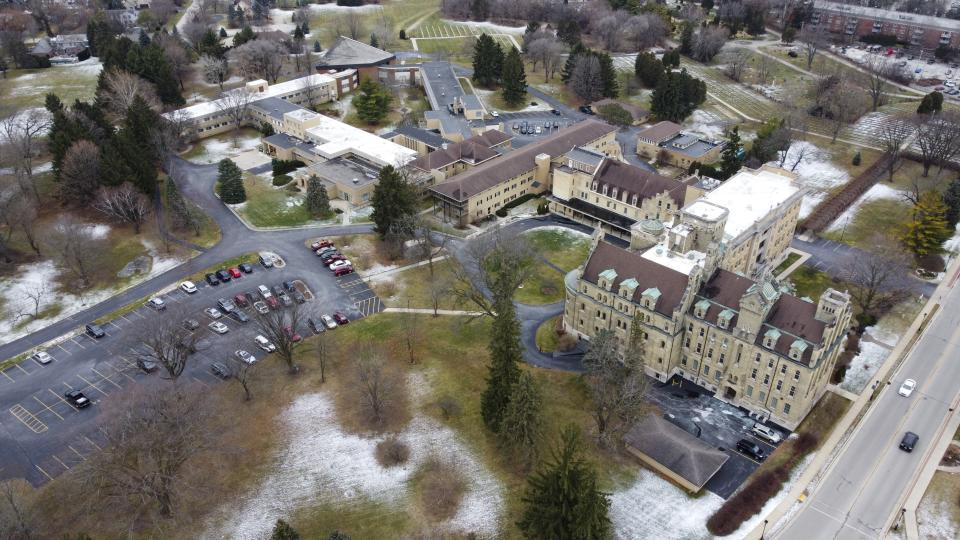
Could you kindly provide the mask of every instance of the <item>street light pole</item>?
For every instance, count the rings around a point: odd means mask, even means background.
[[[764,519],[763,524],[760,540],[764,540],[765,530],[766,527],[768,523],[768,519]]]

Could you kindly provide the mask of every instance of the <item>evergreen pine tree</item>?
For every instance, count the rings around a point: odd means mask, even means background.
[[[674,49],[663,54],[662,65],[668,69],[672,67],[675,68],[680,66],[680,52],[678,49]]]
[[[313,217],[321,217],[329,215],[331,213],[328,194],[326,189],[319,177],[315,175],[311,175],[308,180],[305,203],[308,210]]]
[[[370,40],[370,44],[372,47],[379,48],[379,42],[375,33],[371,33]]]
[[[382,120],[390,111],[390,105],[392,101],[392,96],[384,86],[370,78],[366,78],[360,83],[359,92],[353,99],[353,104],[360,118],[370,124],[375,124]]]
[[[520,372],[518,364],[522,357],[522,347],[520,341],[520,327],[513,302],[513,290],[509,288],[510,279],[506,277],[495,277],[492,289],[495,317],[491,326],[489,348],[491,361],[486,388],[481,397],[481,413],[485,424],[492,432],[498,432],[506,409],[509,404],[512,388],[519,378]]]
[[[502,82],[503,99],[509,104],[515,106],[521,103],[524,99],[526,95],[526,85],[525,71],[522,59],[517,48],[511,48],[504,62]]]
[[[528,487],[522,500],[525,506],[521,519],[517,524],[526,537],[589,540],[600,540],[609,537],[611,526],[608,513],[610,503],[608,495],[599,490],[597,475],[592,465],[585,461],[581,454],[581,443],[576,427],[570,426],[563,430],[559,446],[553,450],[551,460],[528,479]]]
[[[228,35],[225,28],[221,27],[219,31],[219,36],[222,40],[223,39],[228,37]]]
[[[913,207],[913,220],[907,224],[901,238],[905,246],[918,257],[937,254],[942,252],[942,243],[951,236],[948,226],[947,217],[948,210],[938,193],[930,191],[922,194]]]
[[[201,219],[194,210],[187,205],[175,183],[172,178],[168,178],[165,182],[166,208],[168,213],[171,216],[174,228],[194,230],[194,234],[199,235],[200,231]]]
[[[720,172],[724,178],[721,179],[727,179],[733,176],[741,168],[743,160],[743,144],[742,144],[738,126],[734,126],[727,134],[727,142],[721,154]]]
[[[292,36],[295,42],[299,43],[303,41],[305,37],[303,32],[301,28],[299,26],[295,26],[295,28],[292,34]]]
[[[568,83],[576,66],[577,60],[580,55],[586,52],[590,52],[578,41],[572,48],[564,65],[561,75],[561,82]]]
[[[642,52],[637,55],[635,63],[635,75],[646,88],[656,88],[660,80],[664,75],[664,64],[659,60],[650,52]]]
[[[272,532],[270,540],[300,540],[300,535],[295,529],[282,519],[278,519]]]
[[[315,40],[313,46],[313,51],[316,53],[320,53],[322,50],[319,40]]]
[[[492,87],[498,79],[497,54],[495,50],[497,46],[491,37],[484,33],[476,40],[472,64],[474,73],[472,79],[475,83],[485,87]]]
[[[399,39],[404,40],[408,39],[407,38],[406,32],[405,29],[401,29],[399,32]]]
[[[654,91],[651,97],[651,111],[659,120],[668,120],[676,122],[682,120],[680,112],[680,108],[682,96],[678,84],[678,78],[668,71],[661,79]]]
[[[679,53],[686,55],[690,55],[692,51],[694,32],[693,23],[688,21],[684,23],[681,33],[681,38],[679,48]]]
[[[373,208],[371,218],[375,225],[375,229],[382,239],[393,230],[407,222],[417,211],[417,196],[415,190],[395,168],[388,165],[381,169],[378,182],[374,189],[371,203]]]
[[[242,177],[242,172],[232,160],[225,158],[218,163],[218,170],[217,189],[221,199],[226,204],[238,204],[246,201],[246,195]]]
[[[946,210],[945,216],[949,229],[953,230],[960,221],[960,179],[955,179],[949,184],[942,197]]]
[[[505,54],[503,48],[498,44],[500,43],[493,42],[492,54],[493,64],[493,74],[495,83],[499,83],[502,79],[503,67],[505,59]]]
[[[925,95],[922,99],[920,104],[917,110],[917,114],[929,114],[942,111],[943,101],[943,94],[937,91],[935,91]]]
[[[238,33],[234,35],[233,40],[233,46],[236,47],[241,45],[249,41],[256,39],[256,34],[250,26],[244,26]]]
[[[525,371],[520,374],[517,382],[512,387],[508,403],[504,411],[498,434],[501,444],[522,461],[525,465],[529,465],[535,459],[543,428],[542,407],[542,395],[530,372]]]
[[[307,20],[305,20],[301,23],[300,27],[301,31],[304,35],[306,35],[310,34],[310,30],[309,25]]]
[[[574,18],[567,16],[559,21],[557,27],[557,36],[561,41],[570,46],[573,47],[580,43],[580,37],[581,29],[579,24]]]
[[[146,103],[140,96],[136,96],[127,111],[123,127],[117,135],[116,140],[121,154],[127,165],[133,173],[132,182],[140,191],[152,197],[156,193],[158,175],[157,170],[159,156],[153,144],[153,138],[148,135],[153,132],[160,121],[159,117]]]
[[[606,98],[616,98],[619,91],[619,87],[617,79],[617,73],[614,67],[611,57],[606,53],[601,53],[597,55],[600,62],[602,83],[601,95]]]
[[[101,184],[108,186],[118,186],[134,177],[134,173],[128,164],[123,152],[121,151],[119,142],[115,139],[111,139],[104,144],[100,146]]]

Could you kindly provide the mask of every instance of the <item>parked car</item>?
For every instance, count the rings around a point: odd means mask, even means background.
[[[271,289],[273,295],[278,296],[282,294],[283,294],[283,288],[279,285],[274,285]]]
[[[148,300],[146,304],[149,307],[157,311],[161,311],[165,310],[167,306],[163,300],[158,297],[153,297]]]
[[[595,114],[591,107],[586,105],[585,106],[581,106],[578,110],[583,113],[589,115],[593,115]]]
[[[302,338],[291,326],[285,326],[283,329],[284,334],[295,343],[301,342]]]
[[[328,266],[334,262],[339,261],[346,260],[346,257],[342,254],[338,252],[333,252],[323,256],[321,260],[323,264]]]
[[[272,268],[275,262],[272,254],[265,252],[259,252],[259,260],[262,266],[266,268]]]
[[[907,431],[899,444],[899,448],[909,453],[913,451],[915,447],[919,440],[919,436],[917,434]]]
[[[553,128],[558,130],[560,125],[558,121],[554,121],[553,124]]]
[[[322,256],[327,253],[336,251],[336,248],[333,246],[326,246],[328,247],[321,248],[315,251],[315,255],[323,257]]]
[[[148,358],[138,358],[136,363],[138,368],[147,373],[151,373],[157,371],[159,368],[157,362]]]
[[[270,291],[266,286],[262,284],[258,286],[258,291],[262,298],[265,299],[269,298],[272,295]]]
[[[235,267],[232,267],[227,270],[232,278],[238,278],[242,277],[242,274],[239,269]]]
[[[334,269],[334,277],[338,277],[352,273],[354,270],[351,265],[346,265],[348,266],[344,266]]]
[[[308,327],[316,334],[322,333],[326,330],[325,325],[320,321],[312,318],[308,318],[307,323]]]
[[[93,337],[98,339],[107,336],[103,330],[99,325],[95,324],[87,324],[85,327],[85,332],[92,337]]]
[[[329,329],[333,329],[337,328],[337,324],[331,316],[327,314],[323,314],[321,317],[323,324]]]
[[[276,346],[265,337],[261,335],[257,335],[254,340],[258,347],[265,351],[269,353],[276,351]]]
[[[221,312],[228,314],[236,309],[235,305],[232,301],[225,298],[220,298],[217,303]]]
[[[189,331],[193,331],[200,327],[200,322],[195,319],[185,319],[183,322],[183,327]]]
[[[499,112],[495,111],[491,111],[491,116],[494,118],[499,118]]]
[[[737,450],[748,457],[757,461],[763,461],[765,458],[764,452],[760,446],[746,439],[741,439],[736,443]]]
[[[219,378],[224,379],[228,379],[230,376],[230,372],[228,368],[224,363],[218,362],[214,362],[211,366],[211,372]]]
[[[343,313],[338,311],[333,316],[333,318],[338,325],[345,325],[349,323],[349,319]]]
[[[185,281],[180,285],[181,291],[182,289],[185,293],[192,294],[197,292],[196,285],[191,281]]]
[[[518,123],[514,123],[512,126],[513,131],[518,131],[519,127],[519,125]]]
[[[209,307],[211,308],[206,308],[202,311],[210,318],[215,320],[221,318],[223,314],[216,308]]]
[[[257,360],[255,356],[246,351],[246,350],[235,350],[234,356],[239,360],[249,365],[255,364]]]
[[[254,309],[260,314],[265,314],[269,313],[270,309],[264,301],[258,301],[253,304]]]
[[[247,323],[250,319],[248,315],[242,311],[238,310],[234,310],[227,315],[231,318],[241,323]]]
[[[219,285],[220,282],[215,273],[208,273],[206,274],[205,275],[205,280],[209,285],[214,286]]]
[[[30,357],[40,364],[46,365],[53,361],[53,357],[48,353],[44,351],[38,350]]]
[[[542,133],[542,129],[538,124],[536,127],[535,125],[534,132],[535,134],[539,135]]]
[[[225,283],[231,280],[231,274],[225,269],[217,270],[216,275],[220,281]]]
[[[76,390],[71,390],[64,394],[68,402],[72,405],[78,409],[81,409],[87,407],[91,404],[90,400],[80,391]]]
[[[229,331],[229,327],[222,323],[223,322],[215,321],[209,324],[208,327],[213,331],[218,334],[224,334]]]
[[[899,396],[908,397],[911,395],[915,388],[917,384],[916,380],[910,379],[906,379],[899,388],[898,392]]]
[[[316,241],[311,244],[311,250],[315,251],[322,248],[329,247],[335,245],[329,240],[325,239],[321,239]]]
[[[237,294],[233,299],[234,304],[239,307],[248,307],[250,304],[245,294]]]
[[[551,109],[551,113],[557,116],[559,116],[561,115],[560,111],[559,111],[555,109]]]
[[[253,272],[253,267],[251,264],[247,263],[241,263],[238,267],[243,273],[248,274],[254,273]]]
[[[294,289],[290,294],[290,295],[297,304],[305,304],[306,300],[305,296],[298,290]]]
[[[259,297],[255,291],[249,291],[245,293],[244,294],[244,295],[249,304],[251,305],[258,301]]]
[[[751,433],[755,435],[755,436],[772,444],[778,444],[782,439],[782,435],[777,431],[771,428],[758,423],[751,429]]]
[[[293,282],[291,281],[286,281],[282,282],[282,284],[283,288],[287,291],[291,291],[295,290],[295,286]]]
[[[287,293],[282,291],[277,297],[281,302],[284,307],[290,307],[293,303],[292,299]]]
[[[349,260],[343,259],[345,260],[339,260],[334,262],[329,265],[329,269],[331,270],[335,270],[340,267],[347,266],[351,266],[351,264]]]
[[[271,296],[265,300],[270,309],[275,310],[279,309],[280,307],[280,303],[275,296]]]

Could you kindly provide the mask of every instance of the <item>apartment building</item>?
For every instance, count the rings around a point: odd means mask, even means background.
[[[710,252],[696,256],[671,252],[662,246],[643,252],[632,251],[601,241],[597,235],[592,253],[584,266],[566,275],[565,329],[587,340],[602,330],[613,330],[622,346],[627,343],[633,323],[642,325],[644,340],[644,368],[648,374],[663,382],[676,375],[706,388],[718,398],[747,410],[752,416],[794,429],[824,393],[834,366],[844,345],[852,309],[849,295],[829,288],[815,304],[788,294],[766,275],[756,281],[717,267],[718,254]]]
[[[672,122],[662,121],[638,133],[636,153],[645,160],[656,160],[660,163],[686,169],[693,163],[712,164],[720,159],[724,144],[723,141],[709,139],[692,134],[683,133],[680,126]]]
[[[429,192],[434,200],[436,214],[444,220],[463,226],[490,217],[505,204],[529,193],[541,194],[550,191],[555,170],[568,162],[566,156],[577,147],[619,160],[623,156],[615,137],[617,127],[595,120],[586,120],[532,144],[527,145],[461,173],[446,181],[431,187]]]
[[[960,48],[960,21],[948,18],[908,13],[863,6],[816,0],[813,5],[813,13],[809,24],[838,35],[846,41],[857,40],[868,36],[885,35],[895,36],[898,42],[928,49],[935,49],[941,46]]]

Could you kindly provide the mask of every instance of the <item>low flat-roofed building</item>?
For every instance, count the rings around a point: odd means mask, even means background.
[[[645,464],[692,494],[700,491],[730,457],[726,453],[715,448],[659,416],[650,414],[629,430],[624,436],[626,450]]]
[[[352,157],[340,157],[327,161],[316,162],[307,167],[306,171],[298,173],[295,179],[301,189],[305,190],[308,178],[312,175],[318,176],[326,188],[330,198],[345,200],[356,206],[363,206],[369,203],[378,180],[379,166]]]
[[[399,126],[392,131],[380,136],[386,139],[416,151],[421,157],[444,147],[449,141],[443,138],[440,134],[433,131],[412,126]]]
[[[723,141],[706,139],[697,135],[683,133],[679,125],[665,120],[638,133],[637,138],[637,155],[646,160],[656,160],[662,163],[685,169],[695,162],[710,164],[719,160],[724,145]]]
[[[436,151],[419,157],[411,162],[410,166],[426,174],[433,176],[435,183],[441,183],[456,175],[500,156],[502,150],[506,150],[512,138],[504,133],[497,130],[490,130],[461,142],[451,143]]]
[[[318,73],[327,70],[340,71],[352,69],[358,70],[361,76],[378,78],[378,67],[392,64],[396,58],[394,54],[350,38],[340,35],[330,47],[320,53],[316,66]]]

